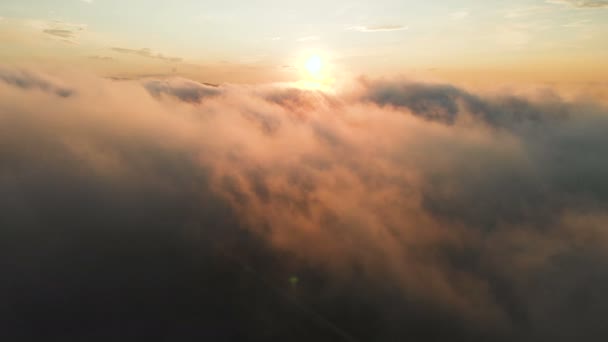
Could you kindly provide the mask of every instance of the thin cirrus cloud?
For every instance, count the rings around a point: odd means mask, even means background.
[[[469,16],[469,12],[466,10],[459,10],[461,11],[457,11],[450,14],[451,18],[456,20],[463,19]]]
[[[304,36],[297,39],[298,42],[317,41],[321,39],[317,36],[312,35],[310,36]]]
[[[105,61],[112,61],[115,59],[113,58],[108,56],[92,55],[87,57],[92,60]]]
[[[374,25],[370,26],[361,25],[357,26],[353,26],[346,29],[349,31],[366,32],[370,33],[377,32],[402,31],[408,29],[408,27],[403,25]]]
[[[608,8],[608,0],[547,0],[548,3],[568,5],[578,8]]]
[[[134,49],[118,47],[112,47],[111,50],[118,53],[134,55],[143,57],[156,59],[163,60],[169,62],[181,62],[183,58],[166,56],[160,53],[156,53],[152,51],[152,50],[148,48]]]
[[[46,29],[42,31],[47,34],[63,38],[74,38],[76,34],[74,31],[63,29]]]

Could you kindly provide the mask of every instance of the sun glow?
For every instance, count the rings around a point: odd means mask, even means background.
[[[323,63],[321,57],[318,55],[311,55],[306,62],[305,67],[308,73],[314,78],[318,78],[321,76],[321,72],[323,67]]]
[[[330,56],[326,52],[320,51],[309,51],[301,54],[299,58],[294,63],[299,66],[300,78],[297,83],[299,87],[307,89],[321,89],[330,91],[333,87],[334,81],[333,77],[335,70],[332,64]]]

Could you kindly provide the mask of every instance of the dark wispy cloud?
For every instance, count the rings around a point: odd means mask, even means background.
[[[74,44],[78,43],[78,39],[81,33],[86,30],[86,25],[76,24],[60,21],[54,20],[56,21],[51,21],[44,24],[45,27],[42,32],[61,41]]]
[[[570,5],[574,7],[581,8],[608,8],[608,0],[547,0],[548,3],[563,4]]]
[[[492,98],[484,98],[451,85],[438,85],[434,84],[377,82],[369,86],[370,91],[366,92],[363,98],[382,106],[390,106],[407,109],[410,114],[418,116],[430,121],[435,121],[452,125],[466,117],[472,117],[477,121],[496,127],[507,128],[512,128],[524,125],[541,125],[549,121],[573,114],[576,110],[568,104],[557,104],[550,102],[534,103],[520,97],[505,95]]]
[[[74,31],[63,29],[46,29],[42,31],[47,34],[51,35],[64,38],[74,38],[76,34]]]
[[[147,48],[137,49],[133,49],[118,47],[112,47],[111,50],[115,52],[140,56],[142,57],[158,59],[170,62],[180,62],[183,60],[177,57],[172,57],[166,56],[160,53],[156,53],[151,50]]]
[[[0,239],[6,246],[0,250],[3,302],[0,319],[8,325],[0,333],[9,340],[73,339],[84,340],[131,338],[139,341],[161,336],[171,340],[418,341],[605,341],[605,313],[608,309],[608,232],[608,157],[608,109],[595,101],[568,101],[551,91],[523,97],[504,92],[488,95],[447,84],[364,80],[334,94],[275,85],[212,87],[185,79],[142,79],[118,82],[74,73],[51,76],[34,71],[3,68],[0,76]],[[59,89],[71,89],[71,95],[64,97]]]
[[[173,96],[182,101],[196,103],[207,97],[219,95],[221,91],[219,87],[180,78],[173,78],[168,80],[149,80],[144,82],[144,86],[153,96],[169,95]]]
[[[75,91],[46,76],[38,73],[20,69],[16,69],[0,68],[0,81],[4,82],[4,83],[24,89],[36,89],[51,93],[61,97],[70,97]]]

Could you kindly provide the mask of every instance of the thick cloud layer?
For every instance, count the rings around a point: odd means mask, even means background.
[[[508,94],[483,95],[452,86],[399,81],[361,81],[349,90],[330,94],[280,85],[211,87],[186,80],[115,81],[75,75],[49,76],[31,71],[1,69],[0,88],[0,218],[4,282],[2,320],[9,326],[0,332],[9,340],[53,339],[82,340],[256,340],[325,341],[480,340],[569,341],[575,338],[603,341],[608,333],[603,323],[608,311],[607,233],[608,175],[608,110],[597,103],[564,101],[555,93],[525,97]]]

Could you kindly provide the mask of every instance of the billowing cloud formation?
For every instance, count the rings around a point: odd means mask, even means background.
[[[184,79],[121,81],[65,75],[59,78],[73,96],[60,96],[52,86],[22,86],[51,77],[32,72],[1,69],[13,81],[0,82],[0,218],[4,282],[0,285],[5,298],[1,314],[12,327],[1,332],[14,340],[49,336],[75,339],[158,338],[171,339],[330,341],[350,340],[567,341],[577,338],[600,342],[606,335],[604,318],[608,308],[607,236],[608,172],[608,110],[597,103],[564,101],[556,94],[522,97],[509,94],[481,95],[452,86],[399,81],[362,81],[348,91],[331,94],[282,86],[208,86]]]
[[[572,108],[570,104],[563,103],[555,94],[547,94],[545,100],[539,103],[535,103],[523,98],[508,95],[492,98],[482,98],[476,95],[450,85],[440,85],[413,83],[375,83],[363,97],[381,106],[389,106],[406,109],[413,115],[432,121],[436,121],[452,125],[460,120],[472,119],[497,127],[508,127],[516,130],[524,124],[543,123],[574,114],[578,108]]]

